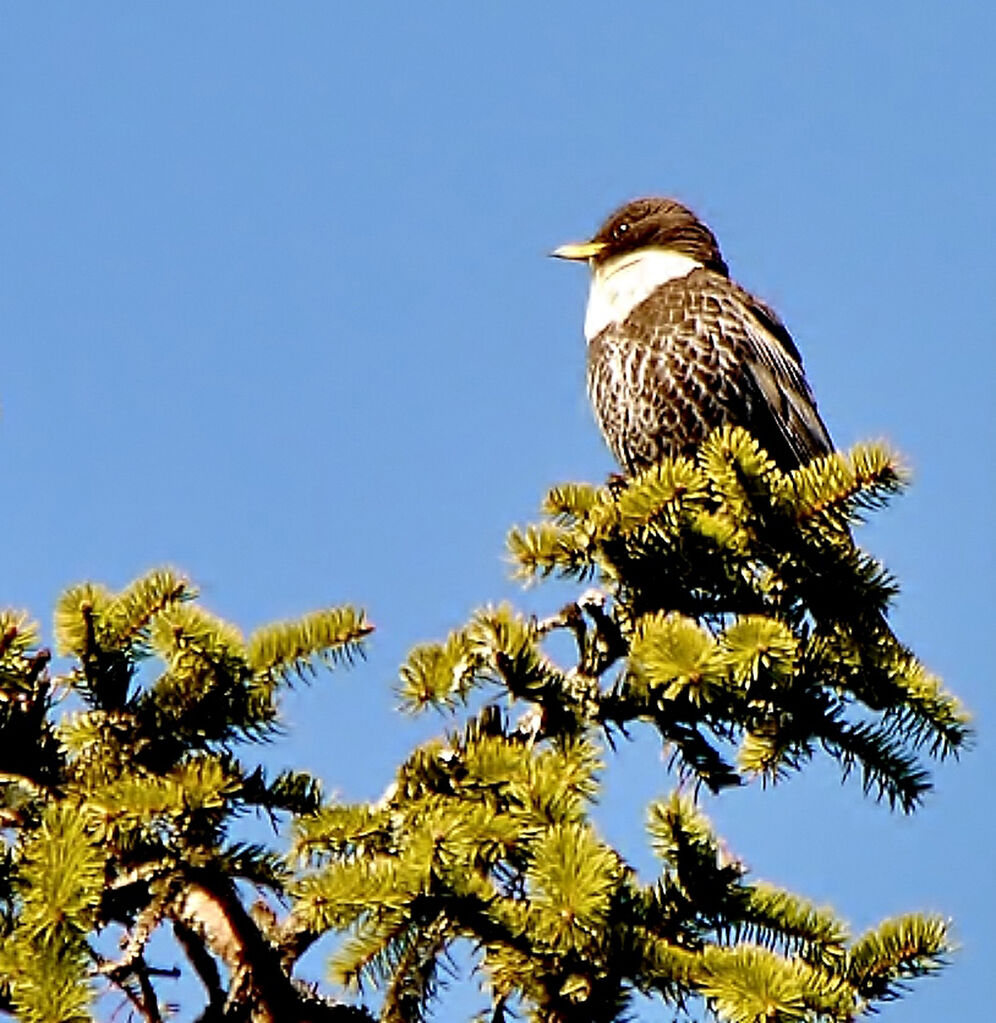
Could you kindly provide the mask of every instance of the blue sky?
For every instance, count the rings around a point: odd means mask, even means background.
[[[952,916],[963,948],[952,969],[880,1015],[884,1023],[984,1017],[996,994],[991,975],[993,699],[986,648],[993,610],[993,229],[996,224],[993,15],[983,4],[954,1],[942,4],[594,4],[6,4],[0,33],[0,321],[5,341],[0,383],[0,443],[7,479],[0,599],[48,621],[57,592],[84,577],[118,586],[163,561],[182,567],[200,583],[208,606],[246,628],[342,600],[364,604],[379,628],[366,663],[290,697],[291,736],[267,752],[271,763],[311,768],[346,799],[376,796],[409,746],[441,725],[397,717],[391,684],[408,647],[460,624],[475,606],[506,597],[546,612],[564,595],[546,587],[522,595],[508,582],[502,542],[509,524],[531,519],[546,487],[566,479],[601,480],[613,467],[591,420],[583,390],[585,272],[543,258],[555,244],[586,235],[617,202],[644,193],[672,193],[699,210],[717,233],[734,276],[778,308],[799,343],[822,411],[839,445],[885,436],[908,457],[916,485],[862,534],[904,583],[896,629],[974,710],[981,738],[973,754],[938,773],[938,790],[917,819],[899,819],[823,769],[770,793],[739,792],[709,807],[721,831],[758,874],[835,905],[860,929],[889,914],[924,908]],[[604,831],[642,868],[651,866],[640,824],[644,801],[670,787],[655,750],[640,742],[624,750],[599,812]]]

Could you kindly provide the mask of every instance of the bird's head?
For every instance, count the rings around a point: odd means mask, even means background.
[[[690,258],[702,266],[728,277],[728,271],[714,234],[687,207],[670,198],[652,197],[630,201],[611,214],[589,241],[562,245],[550,254],[556,257],[573,260],[586,260],[595,272],[608,260],[645,249],[663,250]]]

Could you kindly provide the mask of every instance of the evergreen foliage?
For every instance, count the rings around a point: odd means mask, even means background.
[[[318,782],[304,774],[286,773],[272,779],[236,758],[237,745],[265,740],[278,726],[278,690],[318,659],[333,663],[358,653],[370,628],[361,612],[345,606],[261,629],[244,642],[237,629],[198,606],[189,582],[166,570],[151,573],[117,594],[89,583],[66,591],[55,610],[57,652],[73,659],[67,672],[50,678],[47,651],[38,649],[38,630],[21,616],[3,614],[0,667],[0,809],[7,838],[0,882],[6,905],[0,933],[0,1006],[27,1023],[88,1020],[101,981],[119,989],[144,1019],[160,1020],[165,1012],[153,983],[159,971],[145,960],[146,943],[157,927],[169,925],[209,995],[202,1019],[350,1019],[354,1012],[322,1001],[295,986],[276,946],[245,907],[240,883],[281,894],[290,874],[279,852],[231,839],[231,825],[248,810],[298,815],[312,813],[322,804]],[[103,930],[120,937],[120,955],[110,960],[99,953],[96,935]],[[52,710],[62,697],[73,694],[78,708],[53,721]]]
[[[486,1017],[497,1023],[518,1014],[549,1023],[622,1020],[636,991],[659,998],[675,1013],[704,1011],[723,1021],[852,1020],[942,965],[952,946],[944,920],[913,913],[854,937],[833,911],[752,877],[717,837],[694,797],[698,789],[777,783],[822,752],[878,799],[904,812],[916,811],[930,787],[929,761],[959,753],[969,738],[966,713],[893,634],[885,618],[897,586],[882,566],[855,545],[851,527],[902,487],[902,473],[892,454],[865,446],[783,475],[743,430],[712,435],[695,460],[679,459],[604,487],[569,484],[550,491],[541,523],[511,532],[508,545],[516,570],[527,581],[555,575],[595,585],[558,613],[539,621],[505,605],[484,608],[442,642],[416,646],[401,669],[399,690],[408,711],[438,708],[454,718],[448,734],[414,749],[377,803],[324,802],[315,779],[290,771],[275,778],[239,760],[238,749],[266,740],[278,728],[281,687],[359,654],[370,628],[361,612],[341,607],[261,629],[248,639],[198,605],[188,582],[167,571],[152,573],[118,594],[88,583],[67,591],[57,607],[55,639],[71,667],[53,678],[35,627],[19,614],[0,614],[0,805],[7,843],[0,873],[0,1006],[25,1021],[87,1020],[101,983],[119,988],[144,1020],[165,1018],[147,941],[159,927],[169,927],[207,993],[202,1021],[368,1019],[370,1011],[337,1003],[293,981],[294,963],[316,939],[339,931],[330,979],[361,994],[376,991],[380,1019],[421,1021],[438,1003],[458,945],[470,951],[491,1001]],[[614,745],[639,727],[657,734],[677,774],[677,789],[647,807],[646,835],[661,865],[657,878],[642,880],[601,835],[591,816]],[[291,854],[236,841],[231,828],[250,809],[292,820]],[[548,650],[553,631],[574,637],[575,663],[561,665]],[[120,955],[101,956],[100,930],[120,936]],[[76,708],[55,718],[56,701],[68,692]],[[262,897],[267,892],[289,905],[280,917]]]

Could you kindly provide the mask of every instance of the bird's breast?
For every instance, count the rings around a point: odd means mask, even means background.
[[[589,344],[610,326],[622,323],[636,306],[643,302],[658,288],[669,281],[686,276],[702,264],[691,257],[668,249],[651,247],[613,257],[596,267],[592,276],[583,331]]]

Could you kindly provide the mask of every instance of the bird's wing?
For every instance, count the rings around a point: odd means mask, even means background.
[[[746,350],[743,368],[760,404],[766,406],[775,434],[792,452],[801,465],[817,457],[833,451],[831,438],[817,410],[815,399],[804,374],[800,354],[787,330],[775,313],[766,304],[737,288],[743,313],[742,326]],[[760,409],[755,409],[755,418],[761,415]]]

